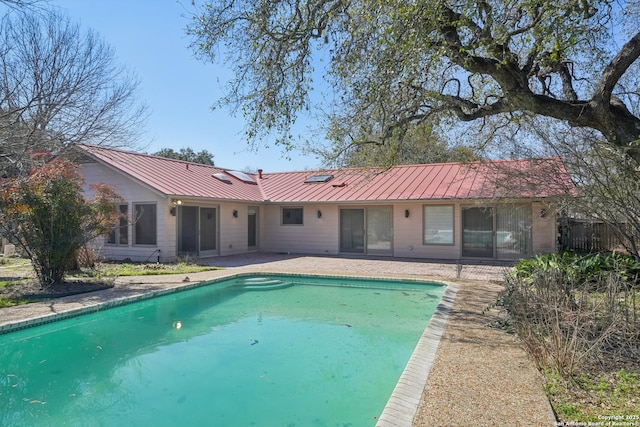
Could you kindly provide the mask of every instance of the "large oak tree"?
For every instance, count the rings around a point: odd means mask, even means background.
[[[325,73],[334,92],[329,107],[331,136],[356,143],[379,142],[401,138],[409,128],[436,115],[464,122],[479,122],[492,129],[485,133],[490,137],[502,128],[516,129],[526,123],[525,115],[544,116],[573,127],[597,130],[607,142],[623,149],[640,161],[640,137],[638,59],[640,55],[639,8],[638,0],[486,0],[219,0],[201,5],[189,28],[194,50],[206,60],[224,60],[236,73],[220,103],[246,115],[248,136],[253,139],[275,132],[284,145],[293,143],[291,128],[298,116],[311,106],[309,97],[319,73]]]

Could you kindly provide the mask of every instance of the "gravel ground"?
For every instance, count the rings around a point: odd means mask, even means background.
[[[428,379],[413,426],[555,426],[555,420],[550,405],[542,387],[542,376],[514,337],[504,332],[487,326],[497,312],[482,313],[483,309],[494,300],[502,286],[485,282],[462,281]]]

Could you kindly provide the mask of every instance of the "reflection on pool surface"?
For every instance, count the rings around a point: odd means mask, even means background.
[[[23,330],[0,336],[0,425],[25,426],[79,425],[104,426],[122,425],[319,426],[374,426],[446,287],[433,283],[274,275],[235,277],[193,289]]]

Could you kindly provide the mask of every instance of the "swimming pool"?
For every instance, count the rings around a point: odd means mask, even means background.
[[[249,276],[243,275],[185,291],[18,331],[0,336],[0,425],[186,425],[374,426],[446,287],[436,283],[277,275]]]

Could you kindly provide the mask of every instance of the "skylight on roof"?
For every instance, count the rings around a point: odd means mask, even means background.
[[[307,183],[320,183],[327,182],[333,178],[333,175],[328,174],[326,175],[314,175],[308,178],[303,182]]]
[[[244,182],[249,183],[251,183],[255,184],[256,182],[251,176],[245,173],[240,171],[230,170],[226,170],[225,172]]]
[[[223,182],[227,183],[231,183],[230,179],[223,173],[215,173],[211,176]]]

